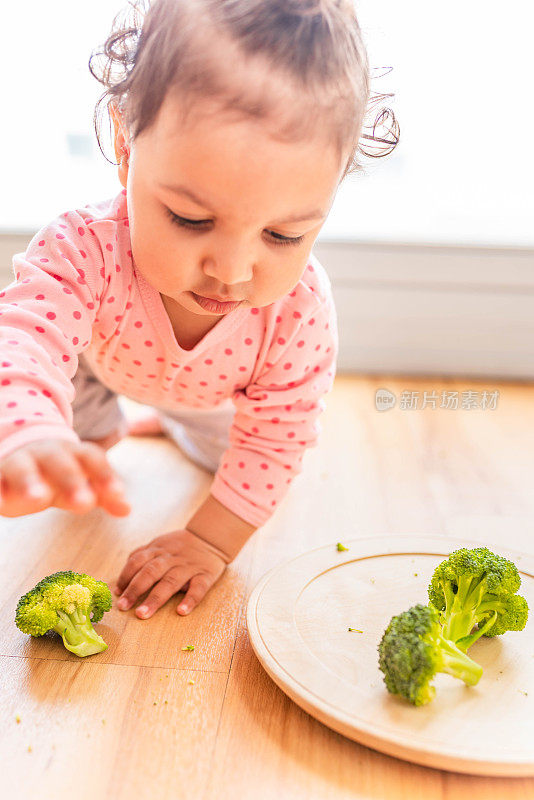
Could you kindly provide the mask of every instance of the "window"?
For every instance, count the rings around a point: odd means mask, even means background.
[[[534,160],[531,144],[534,116],[531,100],[531,68],[528,58],[534,13],[528,3],[503,5],[482,0],[453,0],[445,5],[418,0],[401,3],[396,0],[354,0],[373,67],[394,66],[389,76],[371,82],[375,91],[396,93],[392,105],[401,127],[401,141],[394,153],[385,159],[367,160],[366,174],[348,178],[341,187],[318,240],[378,241],[531,246],[534,242],[532,195]],[[0,199],[0,232],[32,232],[64,210],[113,196],[120,188],[116,171],[100,154],[91,119],[95,102],[103,90],[86,68],[90,52],[107,38],[114,14],[127,4],[116,0],[92,0],[90,5],[58,0],[48,4],[38,0],[10,4],[4,15],[0,52],[4,121],[0,129],[2,192]],[[113,157],[105,123],[101,132],[108,157]]]

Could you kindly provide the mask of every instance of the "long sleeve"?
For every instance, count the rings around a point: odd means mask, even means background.
[[[287,492],[292,479],[302,470],[303,451],[316,445],[321,429],[319,418],[325,407],[323,396],[331,390],[334,381],[338,348],[337,316],[330,292],[325,300],[316,304],[292,331],[290,338],[275,337],[269,349],[263,371],[244,390],[234,395],[236,411],[230,434],[230,448],[224,453],[210,491],[213,496],[250,524],[260,526],[272,515]]]
[[[40,438],[57,437],[73,441],[79,440],[72,428],[72,401],[74,397],[74,388],[71,380],[77,369],[79,353],[88,346],[104,285],[103,254],[97,237],[93,234],[84,218],[75,212],[67,212],[39,231],[31,241],[25,253],[16,254],[13,258],[14,281],[0,292],[0,458],[26,443]]]

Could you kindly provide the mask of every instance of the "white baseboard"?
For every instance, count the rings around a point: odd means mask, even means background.
[[[347,242],[317,240],[313,250],[329,274],[337,307],[340,344],[338,371],[378,374],[457,376],[534,381],[534,250],[519,248],[493,248]],[[12,254],[24,251],[33,234],[0,234],[0,282],[3,286],[12,280]]]
[[[515,380],[534,380],[534,251],[520,248],[494,248],[341,242],[319,242],[314,247],[315,253],[330,275],[337,310],[340,339],[338,370],[376,374],[447,375]]]

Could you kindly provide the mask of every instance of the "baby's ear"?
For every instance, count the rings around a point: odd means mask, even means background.
[[[116,104],[112,100],[108,105],[108,111],[114,127],[114,145],[115,153],[118,163],[124,157],[124,153],[128,150],[128,138],[122,115]]]

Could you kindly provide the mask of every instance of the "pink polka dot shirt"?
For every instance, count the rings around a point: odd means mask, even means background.
[[[337,320],[329,278],[314,254],[292,292],[263,308],[240,307],[225,316],[189,351],[179,347],[160,294],[141,276],[132,257],[125,190],[116,197],[65,213],[41,229],[32,239],[26,251],[13,256],[14,281],[0,292],[0,458],[27,442],[52,437],[80,441],[72,426],[73,379],[82,350],[99,380],[111,390],[142,403],[165,409],[214,407],[230,396],[236,408],[230,433],[230,446],[224,453],[210,489],[212,495],[235,514],[258,528],[274,513],[294,477],[301,471],[304,449],[315,446],[321,429],[318,419],[326,404],[323,398],[333,387],[338,349]]]

